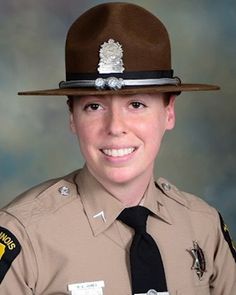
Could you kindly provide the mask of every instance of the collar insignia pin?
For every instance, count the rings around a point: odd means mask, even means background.
[[[203,251],[202,250],[199,246],[197,242],[198,241],[193,241],[193,248],[190,250],[188,250],[192,256],[194,260],[193,264],[192,269],[195,270],[198,277],[201,280],[204,273],[205,271],[206,273],[206,263]]]
[[[99,53],[100,60],[99,63],[98,71],[100,74],[115,73],[123,73],[124,69],[123,64],[123,59],[122,61],[123,55],[123,50],[121,45],[119,42],[115,42],[113,39],[109,39],[108,42],[104,42],[101,46]]]
[[[105,219],[104,211],[102,211],[97,214],[92,217],[94,218],[101,217],[104,222],[106,222],[106,217]]]

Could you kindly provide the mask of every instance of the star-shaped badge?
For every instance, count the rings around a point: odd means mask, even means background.
[[[199,246],[197,242],[198,241],[193,241],[193,248],[187,251],[190,252],[194,260],[193,263],[192,269],[195,270],[198,277],[201,280],[204,273],[205,271],[206,273],[206,263],[203,251],[202,250]]]

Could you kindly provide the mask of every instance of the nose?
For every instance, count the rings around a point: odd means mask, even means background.
[[[115,136],[119,136],[123,135],[127,133],[127,129],[125,117],[121,110],[120,109],[112,108],[107,115],[107,123],[106,121],[107,133],[110,135]]]

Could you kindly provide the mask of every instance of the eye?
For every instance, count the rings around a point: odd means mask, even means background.
[[[85,105],[84,110],[87,111],[94,111],[101,110],[104,108],[98,103],[92,103]]]
[[[130,103],[130,107],[136,109],[146,108],[147,106],[143,103],[138,101],[134,101]]]

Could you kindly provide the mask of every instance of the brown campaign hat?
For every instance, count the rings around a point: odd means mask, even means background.
[[[171,92],[209,90],[218,90],[219,86],[204,84],[190,84],[182,83],[180,79],[174,75],[171,65],[171,54],[170,43],[168,33],[165,27],[159,19],[143,8],[134,4],[124,3],[104,3],[90,9],[83,14],[73,23],[68,32],[66,43],[66,81],[60,82],[58,89],[39,90],[33,91],[19,92],[20,95],[66,95],[66,96],[121,94]]]

